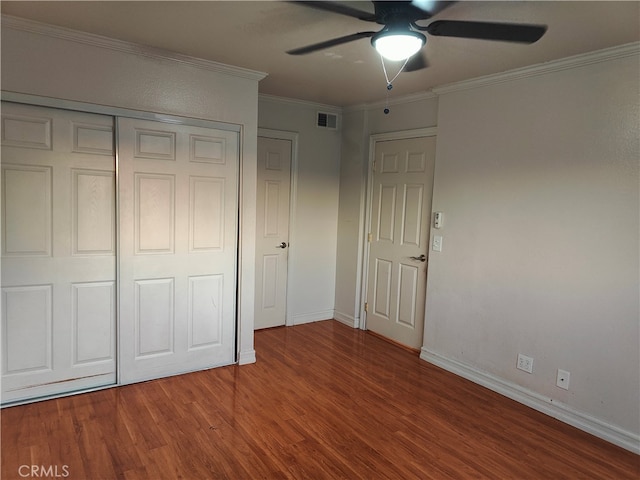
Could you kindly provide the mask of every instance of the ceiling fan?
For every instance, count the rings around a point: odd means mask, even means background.
[[[412,1],[373,1],[374,14],[331,1],[296,1],[291,3],[353,17],[363,21],[378,23],[384,27],[378,31],[363,31],[287,51],[290,55],[303,55],[364,38],[371,38],[371,43],[384,58],[395,61],[406,60],[405,71],[414,71],[427,67],[427,61],[423,55],[415,55],[426,44],[426,37],[421,31],[433,36],[453,37],[514,42],[528,44],[534,43],[542,37],[548,28],[544,25],[450,20],[436,20],[427,25],[421,25],[416,22],[429,19],[455,2],[451,1],[435,1],[416,0]]]

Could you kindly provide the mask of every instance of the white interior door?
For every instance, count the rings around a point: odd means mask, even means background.
[[[111,117],[7,103],[2,103],[2,403],[111,384],[115,382],[116,354],[115,321],[116,317],[115,202],[115,162],[113,144],[113,121]]]
[[[258,137],[258,182],[257,186],[256,271],[255,326],[256,329],[286,325],[287,284],[287,271],[289,244],[289,222],[292,142],[288,140],[263,137]]]
[[[122,118],[118,120],[120,244],[119,271],[120,315],[120,382],[127,383],[228,364],[235,362],[236,306],[236,277],[238,230],[238,205],[239,133],[230,131]]]
[[[434,165],[435,161],[435,136],[375,142],[375,159],[372,188],[371,227],[367,285],[366,328],[401,344],[417,349],[422,347],[426,288],[426,276]]]

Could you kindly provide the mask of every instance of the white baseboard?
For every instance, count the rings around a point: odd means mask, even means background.
[[[565,404],[558,402],[506,380],[482,371],[461,362],[442,356],[423,347],[419,358],[480,385],[568,424],[635,453],[640,455],[640,436],[634,433],[603,421],[583,412],[578,411]]]
[[[350,315],[334,310],[333,318],[341,323],[353,328],[359,328],[359,323],[357,319]]]
[[[297,325],[314,322],[318,321],[329,320],[333,318],[334,310],[326,310],[324,311],[314,312],[296,315],[292,315],[293,325]]]
[[[241,351],[239,355],[238,364],[241,365],[256,363],[256,353],[254,349],[252,349],[248,351]]]

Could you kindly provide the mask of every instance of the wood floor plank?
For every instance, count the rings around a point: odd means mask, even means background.
[[[381,339],[331,320],[293,327],[256,331],[257,364],[231,366],[5,409],[1,410],[2,479],[20,479],[20,465],[32,465],[68,467],[68,479],[305,479],[519,479],[640,479],[640,457],[420,360],[414,353],[401,349]]]

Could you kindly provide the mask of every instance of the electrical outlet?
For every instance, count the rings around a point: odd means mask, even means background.
[[[518,354],[517,368],[524,371],[528,373],[532,373],[533,369],[533,358],[527,356],[522,354]]]
[[[557,377],[556,384],[557,386],[566,390],[569,388],[570,372],[564,370],[558,369],[557,373]]]

